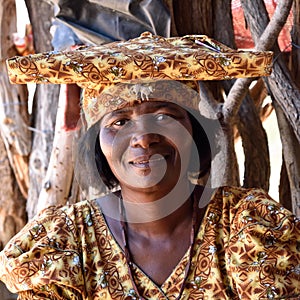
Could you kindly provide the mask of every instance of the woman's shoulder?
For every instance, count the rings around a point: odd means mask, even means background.
[[[76,219],[78,215],[89,207],[89,202],[85,201],[77,204],[58,206],[50,206],[40,211],[33,219],[29,220],[25,227],[8,242],[5,247],[0,253],[0,278],[8,287],[13,292],[20,292],[48,284],[52,280],[52,276],[69,286],[75,285],[72,280],[77,281],[79,286],[83,284],[83,278],[79,271],[77,278],[60,278],[65,266],[71,266],[79,270],[80,268],[80,256],[81,250],[79,244],[79,237]]]
[[[286,217],[293,217],[296,221],[297,219],[294,215],[279,202],[274,200],[266,191],[260,188],[248,188],[229,186],[224,186],[215,190],[211,201],[213,205],[220,208],[231,215],[232,219],[239,217],[242,223],[246,223],[252,221],[260,221],[264,220],[271,225],[279,222]]]
[[[58,205],[50,206],[39,211],[32,219],[28,221],[26,225],[9,241],[4,249],[5,255],[16,257],[34,247],[38,244],[43,246],[47,245],[62,249],[69,248],[76,248],[76,245],[80,236],[79,232],[81,227],[89,225],[92,219],[98,217],[101,215],[100,211],[96,204],[96,200],[83,200],[72,204]]]
[[[218,188],[216,188],[214,193],[214,197],[220,199],[228,205],[237,207],[238,206],[242,203],[270,203],[268,202],[276,203],[276,202],[264,189],[260,188],[247,188],[236,186],[222,186]]]
[[[111,198],[110,194],[108,194],[96,199],[86,199],[73,203],[68,203],[61,205],[53,205],[45,208],[38,212],[34,218],[28,222],[27,227],[29,223],[30,224],[39,222],[46,223],[53,223],[62,220],[67,221],[64,223],[69,225],[70,221],[75,221],[80,219],[88,214],[92,215],[96,213],[100,210],[101,212],[101,206],[98,205],[99,202],[106,202]]]
[[[223,214],[228,230],[228,238],[225,246],[227,255],[227,270],[231,275],[230,279],[243,299],[250,299],[253,295],[257,295],[255,299],[274,299],[283,296],[290,298],[294,297],[298,299],[300,292],[299,286],[300,278],[299,271],[300,259],[299,250],[300,228],[300,219],[296,217],[293,213],[286,209],[278,202],[272,199],[268,193],[261,189],[247,189],[236,187],[224,187],[217,190],[215,195],[216,203],[223,202]]]
[[[93,233],[101,224],[101,212],[96,203],[96,200],[84,200],[73,204],[50,206],[42,210],[32,219],[26,224],[24,228],[9,241],[0,253],[0,280],[4,281],[11,291],[16,292],[42,286],[59,281],[63,285],[77,287],[83,286],[83,278],[81,273],[82,253],[87,242],[95,242],[87,239],[92,239]],[[67,266],[77,274],[70,277],[60,275],[66,273]],[[17,284],[24,281],[23,285]]]
[[[265,190],[258,188],[248,188],[224,187],[223,192],[223,199],[229,202],[236,222],[243,226],[251,224],[259,224],[262,226],[266,226],[270,228],[276,228],[284,222],[288,220],[289,222],[294,224],[296,227],[300,228],[300,220],[290,211],[283,206],[279,201],[275,201]]]
[[[227,231],[231,238],[236,235],[238,235],[247,230],[266,232],[276,231],[281,237],[281,239],[292,235],[296,238],[300,238],[300,219],[287,209],[283,207],[280,203],[271,198],[267,192],[259,188],[247,188],[228,186],[224,186],[216,189],[211,193],[212,195],[206,211],[206,219],[214,223],[219,223],[222,228]]]

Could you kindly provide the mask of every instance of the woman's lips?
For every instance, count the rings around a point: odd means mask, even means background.
[[[160,165],[165,161],[167,160],[168,156],[159,154],[155,154],[151,156],[145,156],[136,158],[128,163],[132,165],[133,166],[139,168],[144,168],[142,169],[154,167]]]

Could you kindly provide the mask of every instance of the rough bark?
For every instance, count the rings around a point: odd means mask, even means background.
[[[63,205],[67,203],[69,197],[73,175],[74,165],[73,167],[72,145],[74,137],[77,133],[76,127],[78,118],[76,118],[74,125],[68,123],[69,127],[66,127],[66,119],[65,117],[68,110],[67,102],[70,100],[68,96],[66,85],[61,85],[56,123],[55,133],[50,161],[48,167],[47,173],[43,181],[44,183],[38,199],[37,212],[42,209],[51,205]],[[79,99],[79,95],[75,95],[74,99]],[[79,107],[79,103],[71,103],[75,105]],[[74,106],[71,111],[69,110],[70,113],[74,112]],[[68,130],[70,126],[71,130]]]
[[[178,32],[176,27],[175,20],[174,22],[175,18],[174,13],[173,0],[163,0],[164,3],[168,9],[170,13],[171,21],[170,36],[178,36]]]
[[[2,250],[5,245],[10,239],[14,235],[26,224],[26,203],[19,189],[11,167],[9,161],[5,147],[2,139],[0,135],[0,173],[1,181],[0,204],[0,250]],[[0,286],[0,291],[1,299],[5,300],[9,300],[16,299],[16,295],[11,294],[2,283]]]
[[[53,143],[59,92],[59,85],[37,85],[36,92],[34,98],[34,103],[33,114],[35,118],[33,128],[34,126],[33,147],[31,154],[29,166],[30,182],[27,205],[27,209],[28,217],[31,218],[37,213],[39,195],[45,182],[44,181],[50,158]],[[36,52],[50,51],[52,50],[50,33],[51,19],[53,16],[53,7],[44,1],[25,0],[33,30],[34,41],[34,45]]]
[[[291,66],[291,70],[293,78],[294,78],[295,82],[298,86],[300,89],[300,79],[299,81],[300,75],[300,26],[299,28],[300,20],[300,0],[294,0],[293,11],[293,16],[294,24],[291,31],[292,47]]]
[[[0,176],[1,180],[0,201],[0,251],[10,239],[14,235],[25,225],[27,220],[26,213],[26,198],[28,187],[28,157],[31,143],[28,128],[29,121],[27,111],[27,104],[25,100],[26,91],[24,86],[13,86],[8,82],[8,78],[6,72],[5,59],[17,54],[13,44],[12,34],[16,31],[16,9],[14,0],[0,1],[1,36],[0,59],[0,153]],[[0,289],[1,299],[6,300],[16,299],[16,295],[10,293],[2,283]]]
[[[0,74],[0,95],[1,99],[0,114],[0,121],[1,123],[0,128],[3,140],[5,144],[9,159],[13,170],[16,177],[17,183],[24,197],[27,198],[29,184],[28,163],[31,146],[31,134],[29,130],[30,123],[28,114],[27,91],[25,86],[10,85],[5,69],[5,64],[3,60],[0,64],[1,71]]]
[[[245,16],[249,25],[252,35],[256,43],[256,48],[259,50],[273,50],[275,59],[271,76],[270,76],[265,79],[269,88],[274,95],[274,99],[279,103],[292,127],[299,142],[300,142],[300,122],[299,118],[300,112],[300,91],[293,80],[284,58],[280,54],[279,48],[276,44],[276,40],[280,31],[286,20],[291,9],[293,0],[283,0],[279,1],[271,21],[268,26],[268,18],[266,18],[266,9],[263,0],[248,1],[242,0],[241,2],[244,10]]]
[[[54,15],[53,6],[47,2],[47,0],[36,1],[30,0],[24,0],[28,11],[30,21],[32,25],[33,34],[34,38],[34,48],[37,52],[41,52],[48,51],[52,50],[51,40],[52,38],[50,34],[50,28],[52,23],[52,19]]]
[[[289,136],[290,140],[286,140],[287,131],[281,130],[281,138],[285,143],[283,149],[290,148],[285,150],[284,159],[287,160],[286,166],[289,179],[291,193],[292,205],[294,212],[299,214],[298,206],[300,202],[299,185],[299,164],[297,156],[300,140],[300,121],[299,117],[300,113],[300,91],[295,83],[284,58],[281,54],[275,39],[266,37],[265,32],[270,33],[272,25],[274,29],[274,34],[279,32],[281,27],[283,26],[290,11],[292,4],[292,0],[279,1],[273,17],[264,33],[261,32],[269,21],[260,14],[265,8],[262,0],[249,1],[241,0],[245,13],[252,35],[258,44],[258,49],[264,50],[264,47],[270,47],[274,52],[275,59],[271,76],[264,79],[274,102],[274,105],[278,104],[280,107],[292,129],[297,142],[292,139],[292,132]],[[277,115],[279,127],[285,127],[283,119],[280,115]],[[258,11],[255,15],[251,15],[251,11]],[[295,151],[290,152],[291,148]],[[259,43],[263,40],[262,44]]]
[[[28,93],[25,85],[11,85],[8,78],[6,71],[5,61],[3,59],[0,63],[1,72],[0,73],[0,88],[1,104],[0,109],[1,133],[8,152],[8,156],[15,174],[19,187],[24,197],[27,198],[29,182],[28,165],[28,161],[31,148],[31,134],[29,130],[30,122],[30,118],[28,112]],[[7,46],[12,47],[3,41],[1,42],[3,52]],[[12,51],[10,49],[6,49],[6,58],[12,55]],[[7,32],[5,28],[2,28],[3,32]]]
[[[245,169],[243,183],[243,187],[260,187],[267,191],[269,190],[270,166],[269,152],[268,147],[267,136],[254,103],[249,94],[244,99],[238,113],[239,118],[238,127],[242,140],[245,158]]]
[[[297,216],[300,216],[300,159],[299,152],[300,146],[290,125],[285,116],[285,115],[280,106],[275,100],[274,105],[278,121],[280,135],[282,143],[283,151],[283,162],[285,165],[287,176],[289,181],[290,193],[291,204],[292,210]],[[289,199],[280,198],[280,202],[288,206],[287,202]]]
[[[28,182],[27,163],[30,146],[30,140],[28,132],[28,114],[26,114],[26,103],[23,96],[25,92],[24,87],[12,86],[8,81],[5,64],[5,59],[12,55],[16,54],[13,44],[12,35],[16,30],[16,9],[14,0],[0,2],[1,33],[0,92],[0,163],[1,190],[0,195],[0,249],[4,246],[10,238],[22,228],[26,222],[25,205],[25,197],[27,192]]]
[[[216,101],[210,89],[206,83],[200,82],[199,84],[201,101],[200,102],[199,107],[201,114],[210,119],[218,119],[220,125],[215,137],[215,142],[217,146],[218,152],[214,158],[212,162],[210,181],[211,186],[215,187],[223,185],[239,185],[239,177],[237,160],[235,151],[234,146],[234,138],[232,122],[225,122],[224,117],[222,110],[223,104]]]
[[[35,105],[34,114],[35,116],[33,144],[29,166],[30,184],[27,203],[27,213],[30,220],[37,212],[39,195],[43,187],[52,149],[54,135],[55,121],[57,106],[58,93],[57,89],[60,86],[54,87],[56,86],[51,87],[47,85],[39,85],[34,98]]]
[[[26,217],[25,206],[26,202],[19,189],[13,172],[11,168],[5,147],[2,139],[0,137],[0,162],[1,160],[0,169],[1,182],[0,205],[0,249],[2,249],[12,236],[16,234],[26,223]]]
[[[204,1],[200,0],[184,0],[186,1],[178,0],[173,0],[174,21],[176,26],[177,32],[180,36],[188,34],[205,34],[211,37],[213,36],[213,21],[213,6],[214,0],[208,0]]]
[[[249,94],[244,99],[238,113],[238,120],[237,124],[239,135],[241,136],[245,157],[245,162],[244,164],[245,168],[243,182],[243,187],[260,187],[268,191],[270,178],[270,159],[267,135],[263,127],[262,122],[269,116],[273,109],[271,105],[267,104],[263,106],[262,105],[267,93],[262,78],[255,83],[255,85],[249,90]]]
[[[279,56],[277,60],[274,64],[272,75],[268,78],[264,79],[267,83],[269,89],[272,93],[276,102],[280,105],[293,129],[295,136],[300,144],[300,117],[299,119],[300,111],[300,91],[299,89],[293,80],[284,59]],[[274,54],[278,53],[276,50]]]
[[[213,18],[214,38],[230,47],[235,48],[234,35],[234,31],[232,19],[231,0],[224,0],[220,1],[213,1]],[[223,29],[226,28],[226,30]]]

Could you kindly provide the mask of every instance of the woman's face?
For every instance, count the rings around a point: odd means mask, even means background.
[[[188,114],[184,109],[177,105],[169,102],[151,101],[140,103],[107,113],[100,122],[100,145],[103,152],[112,171],[118,180],[121,188],[127,188],[148,191],[157,189],[170,190],[181,180],[186,177],[187,169],[189,162],[192,144],[192,127]]]

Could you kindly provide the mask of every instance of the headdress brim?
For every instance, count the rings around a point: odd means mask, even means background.
[[[102,85],[120,82],[130,82],[138,80],[221,80],[244,77],[257,77],[270,75],[273,55],[272,51],[258,51],[234,50],[204,35],[189,35],[182,37],[163,38],[147,32],[137,38],[127,41],[111,43],[99,46],[82,47],[72,51],[60,52],[55,51],[8,59],[7,63],[10,82],[19,84],[32,83],[44,83],[67,84],[75,83],[84,88],[95,89],[99,90]]]

